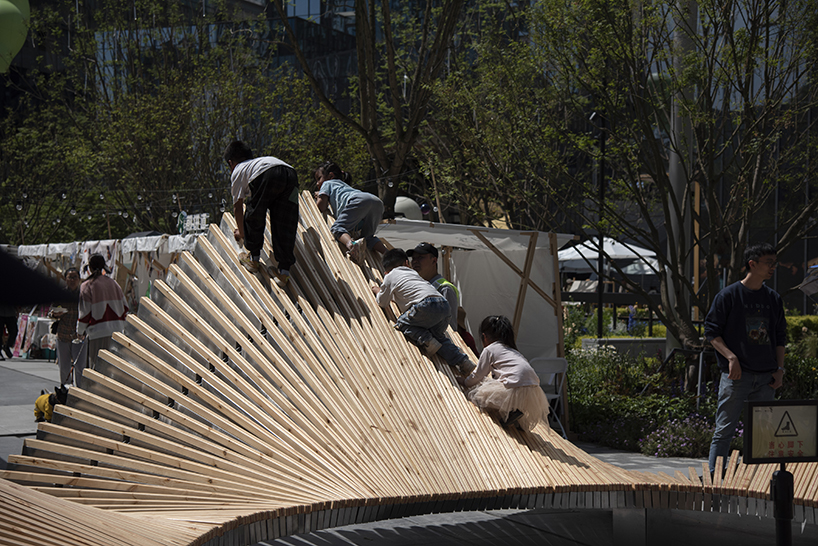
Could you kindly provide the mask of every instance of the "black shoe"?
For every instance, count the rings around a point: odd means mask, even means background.
[[[523,413],[519,410],[515,410],[509,413],[508,417],[502,424],[504,428],[509,428],[516,424],[523,415]]]
[[[13,358],[13,354],[10,348],[10,347],[7,346],[3,348],[3,350],[6,354],[9,359]]]

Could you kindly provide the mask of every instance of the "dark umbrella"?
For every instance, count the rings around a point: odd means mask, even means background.
[[[77,297],[73,294],[50,278],[25,266],[21,261],[10,255],[6,251],[0,250],[0,304],[16,306],[53,303],[51,302],[69,301]]]

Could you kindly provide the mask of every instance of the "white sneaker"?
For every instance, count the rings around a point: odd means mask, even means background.
[[[468,376],[476,369],[476,365],[467,358],[463,360],[459,363],[457,367],[458,367],[462,375]]]
[[[284,272],[275,267],[268,267],[271,276],[276,284],[282,289],[286,288],[290,278],[289,271]]]
[[[259,274],[261,265],[259,260],[252,260],[252,259],[248,251],[239,255],[239,261],[242,266],[249,272],[253,274]]]
[[[348,252],[349,256],[354,262],[360,266],[364,266],[366,257],[366,250],[365,239],[361,238],[354,241],[351,248]]]
[[[430,357],[436,354],[442,345],[437,339],[431,338],[430,340],[423,344],[424,351],[426,355]]]

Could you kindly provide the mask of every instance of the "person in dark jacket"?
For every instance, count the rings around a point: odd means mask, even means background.
[[[747,270],[745,278],[725,288],[717,294],[705,320],[705,335],[716,351],[721,374],[715,429],[709,453],[709,467],[711,472],[715,472],[716,460],[720,455],[726,466],[730,447],[745,401],[764,401],[773,399],[777,388],[781,387],[784,374],[784,354],[786,339],[786,325],[782,300],[779,294],[763,283],[773,277],[777,263],[776,249],[768,244],[748,246],[744,254]]]

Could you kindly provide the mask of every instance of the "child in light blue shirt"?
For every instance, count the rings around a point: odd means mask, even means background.
[[[326,162],[316,169],[315,178],[317,186],[316,203],[320,211],[325,214],[330,207],[336,219],[330,230],[334,237],[347,251],[350,256],[356,263],[363,265],[365,257],[365,247],[383,254],[386,250],[385,245],[374,235],[382,218],[384,207],[382,201],[373,195],[356,189],[350,186],[351,178],[349,174],[344,172],[334,162]],[[354,239],[352,234],[357,232],[360,238]]]

